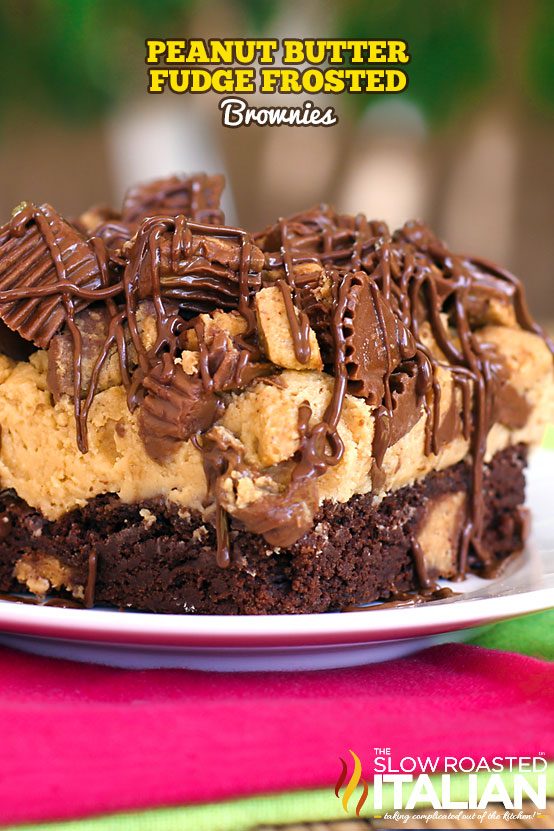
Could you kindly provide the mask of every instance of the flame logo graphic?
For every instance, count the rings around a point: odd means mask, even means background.
[[[352,795],[360,783],[363,785],[363,791],[357,803],[355,813],[359,818],[361,810],[367,799],[368,793],[368,783],[362,776],[362,766],[359,758],[352,750],[348,750],[354,761],[354,769],[342,796],[342,806],[348,814],[348,804]],[[335,796],[340,799],[340,791],[344,784],[348,774],[348,766],[344,759],[340,757],[341,769],[335,788]]]

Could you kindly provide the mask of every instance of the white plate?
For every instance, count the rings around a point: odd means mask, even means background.
[[[450,584],[462,595],[412,608],[390,608],[341,614],[262,616],[183,616],[36,606],[0,601],[0,643],[40,654],[125,667],[182,667],[221,671],[321,669],[381,661],[407,654],[434,643],[465,639],[480,625],[554,606],[554,513],[552,502],[554,454],[539,450],[532,459],[528,475],[528,501],[533,513],[532,534],[526,550],[497,580],[482,580],[474,576],[460,584]]]

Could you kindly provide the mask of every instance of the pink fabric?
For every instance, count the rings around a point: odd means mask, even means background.
[[[218,675],[176,670],[130,671],[61,662],[0,649],[0,810],[2,823],[72,818],[127,809],[218,800],[257,793],[333,785],[341,768],[338,758],[351,748],[362,757],[374,746],[391,746],[395,755],[440,754],[480,756],[554,754],[554,665],[525,657],[495,653],[472,646],[450,645],[432,648],[416,656],[382,665],[315,673],[240,675]]]

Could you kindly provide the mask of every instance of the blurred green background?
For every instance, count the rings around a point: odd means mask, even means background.
[[[97,202],[117,202],[130,182],[178,170],[224,170],[229,184],[225,207],[228,219],[252,229],[318,201],[331,201],[340,209],[365,212],[396,225],[413,216],[423,216],[456,249],[491,257],[513,269],[525,280],[535,312],[547,320],[554,320],[554,0],[346,0],[339,2],[276,0],[209,0],[4,0],[0,6],[0,174],[0,207],[5,217],[20,200],[49,201],[70,216]],[[407,40],[412,60],[408,67],[409,89],[400,96],[319,96],[318,105],[338,107],[341,122],[333,128],[222,128],[216,96],[147,95],[144,38],[149,37],[251,37],[400,37]],[[275,96],[272,105],[302,103]]]

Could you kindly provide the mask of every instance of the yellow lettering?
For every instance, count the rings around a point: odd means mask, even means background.
[[[248,64],[253,62],[255,57],[255,41],[247,40],[236,41],[235,49],[237,62],[243,64]]]
[[[164,40],[146,39],[147,54],[146,61],[148,63],[158,63],[160,59],[160,56],[164,54],[166,50],[166,44]]]
[[[303,90],[309,93],[314,94],[318,93],[323,89],[324,77],[320,69],[306,69],[302,76],[302,84]]]
[[[387,62],[387,41],[373,41],[369,41],[368,46],[368,62],[373,63]]]
[[[305,52],[307,61],[312,64],[320,64],[324,62],[326,57],[326,42],[319,40],[307,40],[305,43]]]
[[[178,64],[184,62],[185,46],[185,40],[167,40],[166,63],[171,64]]]
[[[300,81],[300,75],[299,70],[295,69],[281,69],[280,90],[283,93],[302,93],[302,85]]]
[[[385,70],[371,70],[367,70],[367,77],[366,92],[385,92]]]
[[[283,46],[284,51],[283,58],[283,62],[289,64],[302,63],[305,59],[303,42],[301,40],[287,39],[283,39]]]
[[[168,80],[169,70],[164,68],[151,68],[149,71],[149,79],[148,92],[153,93],[162,93]]]
[[[344,51],[347,46],[347,41],[341,40],[332,40],[327,42],[329,50],[329,63],[336,64],[343,63],[344,59]]]
[[[250,93],[255,92],[255,85],[254,81],[255,75],[255,69],[241,68],[235,70],[235,81],[230,90],[239,93]]]
[[[387,76],[386,91],[397,93],[403,91],[407,85],[407,77],[404,71],[394,69],[390,69],[386,71]]]
[[[277,86],[281,73],[281,69],[277,68],[268,69],[264,67],[261,71],[261,77],[260,92],[265,93],[272,93],[276,92]]]
[[[339,70],[334,69],[326,70],[325,77],[326,82],[325,85],[325,92],[340,93],[345,91],[344,73]]]
[[[352,69],[354,70],[349,70],[346,76],[350,82],[348,86],[348,91],[354,93],[360,93],[364,91],[364,89],[361,83],[362,79],[365,79],[366,75],[366,70]]]
[[[169,69],[169,87],[170,91],[178,94],[182,94],[188,91],[193,91],[191,84],[190,86],[191,74],[191,70],[185,69]]]
[[[214,71],[212,75],[212,88],[215,92],[222,93],[236,92],[239,93],[249,93],[255,91],[253,81],[255,70],[251,69],[228,69],[222,69]]]
[[[389,61],[392,63],[406,63],[411,59],[406,50],[407,46],[405,42],[401,41],[392,40],[388,42],[389,44]]]
[[[186,61],[189,63],[201,63],[199,64],[209,63],[209,58],[205,44],[202,40],[193,39],[189,41],[189,47]]]
[[[210,56],[213,63],[226,63],[230,64],[234,62],[233,48],[234,42],[231,40],[214,40],[209,40]]]
[[[278,41],[274,39],[270,39],[264,40],[257,41],[259,52],[259,62],[262,64],[269,64],[273,63],[275,51],[278,49]]]

